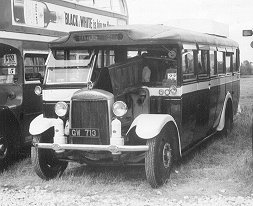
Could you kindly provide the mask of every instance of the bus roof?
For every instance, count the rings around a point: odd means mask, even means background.
[[[196,45],[196,43],[199,47],[206,46],[221,48],[237,48],[239,47],[238,43],[232,40],[225,37],[218,36],[196,32],[179,28],[162,25],[127,25],[125,26],[116,26],[100,29],[81,31],[70,32],[69,35],[58,39],[50,43],[50,47],[64,48],[67,47],[78,47],[82,46],[86,47],[94,46],[117,45],[125,45],[148,44],[177,44],[182,46],[187,45]]]

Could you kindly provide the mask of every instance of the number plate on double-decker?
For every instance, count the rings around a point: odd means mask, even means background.
[[[70,136],[75,137],[93,137],[91,138],[99,137],[99,129],[95,128],[71,128],[70,131]]]

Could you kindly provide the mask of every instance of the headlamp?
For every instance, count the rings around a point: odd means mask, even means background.
[[[113,104],[112,109],[115,116],[120,117],[124,116],[126,114],[128,109],[127,108],[126,102],[125,104],[123,101],[117,101]]]
[[[55,106],[55,112],[57,116],[62,117],[66,115],[68,110],[68,106],[67,103],[63,102],[57,102]]]

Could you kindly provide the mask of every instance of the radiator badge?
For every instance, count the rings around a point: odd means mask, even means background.
[[[87,84],[87,86],[88,90],[92,90],[93,88],[93,82],[91,81],[90,80]]]

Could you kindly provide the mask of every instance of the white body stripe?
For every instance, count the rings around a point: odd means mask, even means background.
[[[190,83],[186,85],[180,86],[182,87],[177,87],[177,91],[175,95],[171,94],[169,87],[168,88],[164,87],[159,88],[145,87],[146,88],[149,90],[150,96],[177,96],[179,97],[183,95],[184,94],[190,93],[196,91],[207,89],[209,89],[213,87],[224,85],[227,83],[231,83],[239,80],[238,75],[229,75],[231,74],[224,76],[220,76],[206,81]]]
[[[80,89],[51,89],[49,90],[43,90],[42,92],[42,96],[44,101],[70,101],[73,94],[75,92]]]

